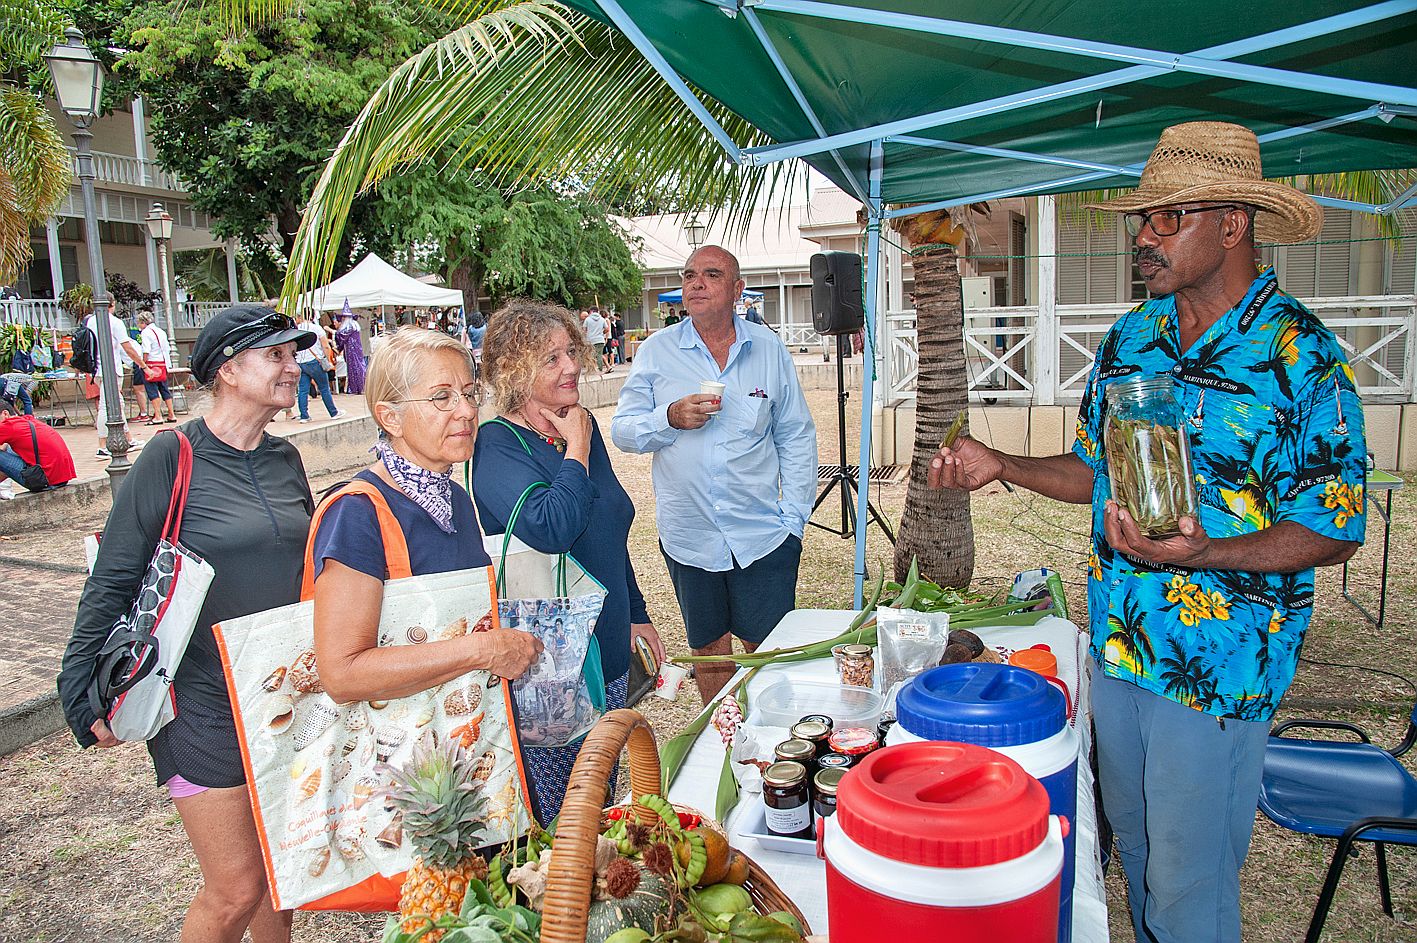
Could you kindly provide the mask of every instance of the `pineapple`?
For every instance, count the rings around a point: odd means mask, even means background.
[[[394,770],[385,796],[402,817],[402,827],[412,844],[415,857],[402,886],[399,913],[403,932],[414,933],[447,913],[459,914],[471,877],[486,878],[486,861],[474,853],[482,831],[485,800],[481,782],[475,777],[476,761],[456,740],[449,740],[440,747],[421,747],[403,768]],[[436,943],[443,935],[442,929],[431,929],[421,940]]]

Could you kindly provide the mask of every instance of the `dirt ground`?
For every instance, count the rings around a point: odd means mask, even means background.
[[[154,781],[146,753],[138,744],[110,751],[80,751],[61,733],[0,760],[0,941],[151,941],[174,938],[201,878],[174,810]],[[1417,522],[1416,478],[1393,502],[1393,559],[1386,627],[1379,632],[1338,596],[1338,570],[1321,571],[1313,621],[1300,670],[1279,716],[1330,716],[1366,725],[1379,743],[1393,744],[1402,736],[1414,697],[1417,660],[1412,641],[1417,598],[1417,566],[1412,553]],[[1028,493],[991,489],[975,496],[976,587],[999,588],[1018,570],[1046,564],[1064,573],[1075,618],[1083,619],[1086,509],[1061,506]],[[1246,941],[1285,943],[1302,938],[1333,844],[1278,829],[1259,816],[1249,859],[1242,876]],[[1380,913],[1370,848],[1349,864],[1323,938],[1330,943],[1389,943],[1417,938],[1417,929],[1406,916],[1417,913],[1417,858],[1409,849],[1391,848],[1389,857],[1398,922]],[[630,547],[649,608],[672,654],[685,652],[683,628],[656,541],[648,458],[612,451],[616,469],[639,509]],[[850,607],[853,542],[809,527],[799,583],[799,607]],[[301,913],[295,919],[295,939],[307,943],[366,943],[379,937],[382,916]],[[660,737],[672,736],[697,712],[697,697],[684,695],[676,704],[649,697],[643,704]],[[824,461],[837,450],[834,395],[809,393]],[[1375,592],[1380,526],[1370,520],[1370,545],[1355,559],[1353,579],[1362,592]],[[1113,940],[1132,941],[1119,868],[1108,877]],[[872,488],[871,496],[889,520],[899,520],[905,489],[897,485]],[[890,555],[885,539],[874,526],[869,532],[868,559],[871,572]],[[76,537],[100,521],[72,521],[69,527]],[[855,411],[848,420],[850,455],[855,459]],[[596,411],[602,426],[608,424],[612,409]]]

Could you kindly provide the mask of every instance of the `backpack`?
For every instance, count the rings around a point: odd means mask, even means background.
[[[85,324],[73,333],[72,348],[69,363],[78,372],[88,374],[96,374],[98,370],[98,342],[93,330]]]

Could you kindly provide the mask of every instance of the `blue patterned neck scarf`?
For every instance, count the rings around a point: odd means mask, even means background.
[[[380,437],[373,449],[386,466],[393,480],[406,495],[427,513],[444,533],[452,534],[456,533],[453,521],[451,473],[436,473],[412,462],[395,452],[385,439]]]

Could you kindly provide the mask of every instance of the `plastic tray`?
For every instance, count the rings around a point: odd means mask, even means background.
[[[816,856],[817,848],[815,840],[791,838],[773,834],[768,831],[761,795],[751,800],[753,806],[746,811],[738,831],[741,836],[755,839],[765,847],[777,851],[791,854]]]
[[[883,697],[870,689],[844,686],[837,683],[783,680],[768,686],[752,700],[752,723],[765,726],[791,727],[807,714],[825,714],[833,719],[836,728],[861,726],[876,728],[884,705]]]

